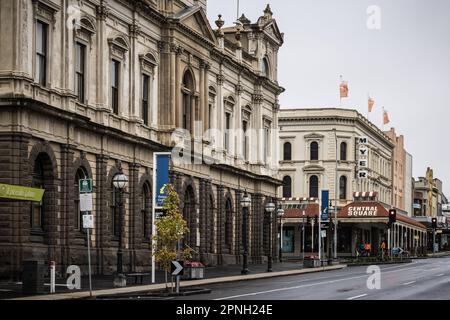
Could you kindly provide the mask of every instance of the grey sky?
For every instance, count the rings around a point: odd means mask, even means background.
[[[355,108],[367,116],[367,93],[375,100],[375,108],[369,119],[381,128],[383,106],[389,113],[391,123],[384,128],[395,126],[397,133],[405,136],[407,150],[413,155],[413,176],[425,176],[426,166],[432,166],[435,176],[443,181],[445,194],[450,196],[450,149],[447,145],[450,137],[449,117],[450,113],[450,32],[450,0],[316,0],[312,1],[300,0],[240,0],[241,12],[254,22],[269,2],[281,31],[285,33],[285,44],[280,51],[279,64],[279,83],[287,89],[280,99],[282,108],[322,107],[339,107],[339,75],[349,82],[349,98],[343,100],[343,107]],[[227,26],[236,20],[236,0],[208,0],[208,16],[213,26],[218,14],[222,14]],[[381,10],[381,30],[369,30],[366,25],[369,15],[365,12],[370,5],[377,5]]]

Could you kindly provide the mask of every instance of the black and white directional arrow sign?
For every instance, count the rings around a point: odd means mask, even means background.
[[[172,261],[171,264],[171,268],[172,276],[174,276],[183,275],[183,271],[184,269],[182,263],[181,261],[181,263],[178,261]]]

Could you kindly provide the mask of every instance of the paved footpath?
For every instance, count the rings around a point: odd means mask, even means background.
[[[217,277],[211,277],[207,279],[183,281],[181,283],[181,287],[191,287],[233,282],[272,278],[276,277],[287,276],[343,269],[347,265],[337,265],[315,268],[301,268],[299,263],[280,263],[274,265],[273,272],[265,272],[264,265],[254,266],[249,266],[253,273],[246,275],[222,276],[227,269],[223,268],[216,272]],[[93,291],[93,297],[128,294],[158,290],[165,288],[165,283],[158,283],[149,285],[130,286],[122,288],[112,288],[97,290]],[[89,291],[78,291],[76,292],[70,292],[58,293],[50,295],[42,295],[14,298],[14,300],[57,300],[80,299],[91,297]],[[232,274],[239,269],[239,266],[230,266],[228,274]],[[214,274],[213,269],[211,273]]]

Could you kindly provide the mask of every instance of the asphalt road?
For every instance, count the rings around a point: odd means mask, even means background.
[[[172,300],[300,300],[427,300],[450,299],[450,257],[436,258],[415,260],[408,264],[386,265],[380,265],[380,289],[369,289],[367,283],[370,276],[372,276],[369,282],[373,287],[376,283],[372,273],[368,274],[367,267],[350,267],[340,270],[285,277],[280,277],[258,280],[212,285],[206,286],[213,291],[209,294],[198,295],[179,298],[168,298]]]

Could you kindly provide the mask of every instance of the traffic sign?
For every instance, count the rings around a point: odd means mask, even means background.
[[[80,179],[79,182],[79,192],[82,193],[92,193],[92,179]]]
[[[171,272],[172,276],[176,276],[183,275],[184,268],[183,267],[183,261],[172,261],[171,264]]]
[[[93,229],[94,227],[94,222],[93,215],[91,214],[86,214],[88,215],[83,215],[83,228],[86,229]]]
[[[83,212],[88,212],[93,211],[93,200],[92,193],[82,193],[84,194],[80,194],[80,211]]]

